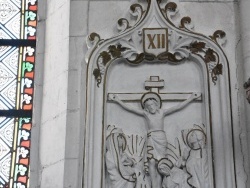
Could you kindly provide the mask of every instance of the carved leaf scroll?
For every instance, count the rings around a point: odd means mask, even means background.
[[[133,26],[129,23],[128,19],[124,18],[120,18],[117,23],[117,28],[120,32],[121,33],[127,30],[136,26],[140,21],[143,17],[143,15],[145,12],[140,4],[134,4],[130,6],[130,14],[134,17],[136,17],[136,20]]]
[[[91,55],[91,54],[101,40],[100,36],[96,33],[92,33],[87,37],[86,42],[89,49],[85,56],[86,63],[87,62],[88,62]]]
[[[206,47],[206,43],[197,41],[193,41],[195,42],[190,43],[190,45],[188,46],[183,47],[186,48],[190,50],[190,52],[198,55],[203,58],[204,62],[208,64],[209,64],[208,67],[211,74],[212,80],[212,81],[215,85],[218,79],[218,75],[222,75],[223,69],[223,67],[221,63],[220,64],[220,59],[218,53],[212,49]]]
[[[221,39],[225,39],[226,35],[226,33],[225,32],[221,30],[217,30],[217,32],[216,30],[212,36],[209,36],[210,38],[218,44],[219,44],[219,41],[217,40]],[[221,43],[222,46],[224,43]],[[225,42],[224,40],[223,42]]]
[[[191,18],[189,17],[183,17],[181,20],[179,28],[188,30],[189,32],[191,30],[193,26],[191,25],[190,27],[186,26],[191,24]]]
[[[174,16],[177,12],[177,4],[173,2],[168,2],[170,3],[167,3],[164,10],[163,11],[164,15],[165,13],[165,19],[173,26],[175,26],[174,23],[173,24],[169,16]]]
[[[132,26],[129,26],[129,24],[128,20],[124,18],[120,18],[117,23],[117,29],[121,32],[125,31],[126,30]]]

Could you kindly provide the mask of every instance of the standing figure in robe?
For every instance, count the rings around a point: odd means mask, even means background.
[[[106,142],[106,169],[109,175],[109,179],[106,182],[109,188],[150,188],[150,183],[147,175],[143,171],[140,164],[131,156],[127,152],[127,142],[126,137],[122,130],[113,126],[108,126],[108,134]]]
[[[133,161],[128,156],[125,152],[126,145],[126,141],[125,136],[122,131],[123,130],[119,129],[115,128],[116,129],[113,129],[111,134],[107,137],[106,146],[106,165],[108,173],[109,173],[110,181],[111,188],[134,188],[135,180],[135,172],[133,168]]]
[[[196,188],[209,188],[209,178],[208,180],[209,175],[208,160],[207,151],[205,147],[206,143],[206,136],[204,132],[201,130],[197,129],[195,130],[190,131],[187,137],[187,142],[189,147],[190,148],[186,150],[186,167],[187,171],[191,174],[191,176],[188,181],[189,184]]]

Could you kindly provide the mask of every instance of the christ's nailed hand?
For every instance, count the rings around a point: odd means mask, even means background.
[[[196,99],[200,97],[201,97],[201,93],[195,92],[193,93],[192,93],[191,97],[192,99]]]
[[[109,96],[110,100],[117,102],[121,101],[120,100],[116,94],[112,94],[110,95]]]

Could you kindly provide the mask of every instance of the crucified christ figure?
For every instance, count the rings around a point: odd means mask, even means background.
[[[167,151],[167,140],[166,135],[164,129],[164,117],[183,108],[188,104],[195,99],[200,97],[200,94],[196,93],[192,93],[190,97],[186,101],[182,102],[177,105],[167,109],[161,109],[161,105],[162,103],[161,98],[158,94],[153,92],[149,92],[142,96],[141,101],[142,109],[138,109],[126,104],[120,100],[118,96],[114,94],[110,99],[117,103],[126,110],[130,112],[144,117],[146,120],[148,128],[147,138],[147,159],[146,163],[148,163],[148,170],[152,183],[151,187],[156,188],[161,188],[162,180],[162,176],[159,172],[157,168],[158,162],[161,159],[166,157]]]

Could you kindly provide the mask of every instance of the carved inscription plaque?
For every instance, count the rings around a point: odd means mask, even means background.
[[[163,28],[145,28],[147,29],[143,29],[144,48],[144,50],[146,53],[153,54],[156,56],[157,56],[162,53],[167,52],[168,46],[168,34],[167,29]]]

